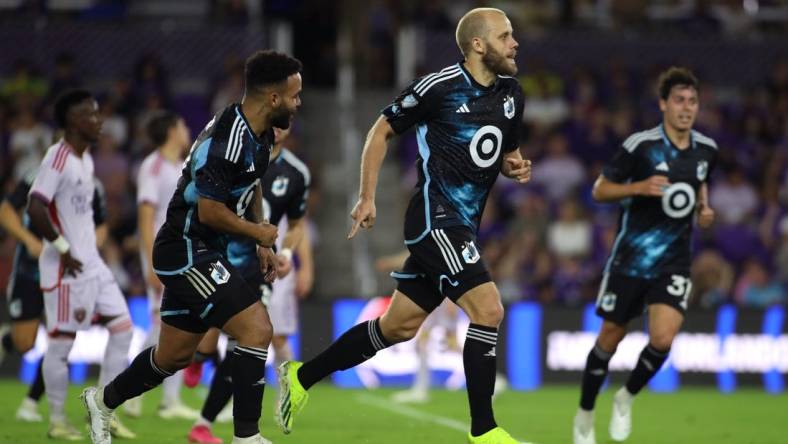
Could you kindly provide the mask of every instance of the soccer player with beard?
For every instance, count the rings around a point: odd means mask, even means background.
[[[659,106],[663,114],[662,123],[652,129],[636,133],[627,138],[606,166],[594,185],[593,198],[603,202],[620,201],[623,208],[619,231],[605,269],[597,300],[597,314],[604,319],[597,341],[588,356],[582,380],[580,405],[574,420],[573,437],[574,444],[594,444],[594,406],[599,390],[607,375],[609,362],[627,331],[628,322],[647,311],[649,339],[625,385],[615,393],[609,432],[613,441],[624,441],[631,433],[631,409],[634,398],[666,361],[673,341],[683,322],[691,289],[690,273],[693,221],[696,215],[700,228],[707,228],[713,222],[714,214],[708,203],[708,178],[717,160],[718,148],[714,140],[692,129],[699,108],[697,79],[689,69],[672,67],[661,74],[658,82]]]
[[[240,104],[232,104],[216,114],[197,138],[186,160],[178,186],[169,204],[166,221],[158,233],[153,249],[153,269],[165,287],[160,313],[162,320],[158,344],[141,352],[126,370],[102,388],[88,387],[80,396],[87,410],[91,437],[94,444],[111,443],[106,424],[114,409],[124,402],[157,386],[167,377],[188,364],[205,332],[211,327],[220,328],[237,340],[231,374],[234,388],[234,444],[266,444],[270,442],[260,435],[258,425],[264,388],[264,370],[273,329],[259,297],[227,259],[227,242],[230,235],[244,236],[255,240],[262,273],[270,283],[276,276],[276,257],[272,249],[277,236],[277,227],[262,221],[260,183],[266,171],[274,140],[273,127],[287,128],[300,103],[301,79],[301,62],[275,51],[258,51],[247,59],[245,67],[245,92]],[[255,209],[252,221],[243,218],[250,206]]]
[[[465,58],[462,62],[416,80],[385,108],[368,133],[362,157],[359,199],[350,216],[354,222],[348,238],[354,237],[359,228],[372,228],[376,217],[375,194],[379,171],[386,153],[388,140],[413,126],[417,126],[419,183],[405,216],[404,233],[410,255],[400,272],[391,273],[399,283],[389,307],[380,318],[359,324],[347,331],[322,353],[308,362],[285,362],[278,369],[280,383],[277,422],[286,434],[293,428],[293,416],[304,408],[310,387],[333,372],[357,366],[392,344],[413,338],[428,315],[447,297],[461,307],[471,319],[463,354],[472,425],[467,438],[470,443],[510,444],[518,442],[495,423],[491,401],[496,375],[496,350],[498,327],[504,315],[500,296],[475,244],[476,234],[489,191],[500,173],[523,184],[530,179],[530,162],[522,158],[517,144],[524,98],[519,83],[511,77],[517,72],[515,57],[518,45],[514,38],[511,24],[503,11],[491,8],[478,8],[470,11],[459,21],[456,32],[457,43]]]

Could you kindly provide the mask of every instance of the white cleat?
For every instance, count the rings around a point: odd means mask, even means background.
[[[110,424],[113,418],[112,410],[106,407],[103,402],[103,389],[98,389],[95,387],[88,387],[82,393],[80,398],[87,411],[88,428],[91,440],[93,444],[111,444]]]
[[[219,413],[216,418],[216,423],[232,423],[233,419],[233,404],[232,399]]]
[[[200,412],[180,402],[179,402],[166,406],[160,406],[157,413],[160,418],[167,420],[175,419],[196,420],[200,418]]]
[[[126,416],[133,418],[140,418],[142,415],[143,406],[142,403],[142,396],[138,396],[128,400],[123,404],[123,410]]]
[[[22,402],[18,408],[16,412],[15,418],[20,421],[25,422],[42,422],[43,420],[42,416],[38,411],[38,406],[37,402],[31,399],[26,397]]]
[[[429,394],[426,390],[418,389],[410,389],[404,391],[398,392],[392,395],[392,400],[397,403],[408,404],[423,404],[429,402]]]
[[[579,409],[574,419],[573,428],[573,444],[596,444],[594,428],[594,418],[593,411],[586,411],[582,409]]]
[[[82,441],[84,438],[74,426],[64,420],[56,421],[51,422],[48,433],[48,437],[54,439],[70,441]]]
[[[633,396],[625,388],[621,388],[615,395],[613,401],[613,406],[609,428],[610,437],[615,441],[620,442],[626,440],[629,436],[631,432],[632,422],[631,412],[632,408]]]
[[[262,437],[259,433],[253,436],[245,438],[233,437],[232,444],[272,444],[272,442],[267,439]]]

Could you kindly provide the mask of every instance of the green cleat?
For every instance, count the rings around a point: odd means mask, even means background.
[[[479,436],[474,437],[469,432],[468,437],[468,444],[528,444],[514,439],[510,434],[500,427],[497,427]]]
[[[292,431],[293,417],[302,410],[308,399],[308,394],[299,381],[297,375],[297,371],[304,363],[296,361],[285,361],[277,368],[277,372],[279,385],[279,395],[275,412],[275,421],[279,426],[283,433],[288,434]]]

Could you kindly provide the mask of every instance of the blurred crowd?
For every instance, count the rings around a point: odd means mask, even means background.
[[[532,61],[531,68],[519,78],[527,97],[524,111],[521,150],[533,163],[533,181],[524,187],[499,179],[487,204],[480,231],[480,244],[504,297],[508,300],[526,299],[571,306],[595,301],[605,263],[617,233],[620,206],[594,202],[590,191],[605,162],[631,133],[652,128],[661,122],[655,87],[657,70],[637,72],[615,64],[602,71],[579,66],[571,76],[560,76]],[[707,309],[729,302],[756,309],[788,301],[788,90],[788,61],[776,62],[771,73],[755,88],[732,90],[701,83],[701,108],[695,128],[716,140],[720,148],[718,165],[711,175],[710,200],[716,214],[715,226],[705,231],[696,230],[694,238],[695,257],[692,265],[693,305]],[[402,188],[410,189],[415,181],[413,163],[417,154],[415,136],[402,139],[402,168],[409,172]]]

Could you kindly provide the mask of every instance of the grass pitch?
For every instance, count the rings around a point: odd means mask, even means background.
[[[273,425],[272,410],[275,394],[274,389],[267,387],[261,424],[262,434],[277,444],[295,444],[299,443],[342,444],[368,443],[373,444],[464,443],[467,425],[467,404],[464,392],[434,391],[428,404],[404,406],[388,402],[393,390],[340,390],[326,384],[317,386],[310,391],[310,399],[303,413],[297,417],[292,435],[284,435]],[[788,395],[768,395],[759,390],[741,390],[729,395],[720,394],[714,389],[685,388],[675,394],[656,394],[645,392],[635,401],[633,432],[628,442],[637,444],[678,443],[788,444]],[[534,392],[506,392],[495,400],[497,422],[518,438],[540,444],[571,444],[571,426],[578,399],[578,388],[569,386],[550,386]],[[0,443],[29,444],[57,442],[46,438],[47,423],[30,424],[15,421],[14,413],[26,390],[20,382],[4,379],[0,384]],[[140,436],[134,441],[113,440],[119,443],[187,443],[186,436],[191,426],[189,421],[165,421],[154,415],[160,392],[158,388],[144,397],[145,414],[139,419],[124,418],[124,422]],[[598,443],[612,443],[607,433],[613,390],[608,389],[598,399],[596,429]],[[73,423],[82,427],[83,413],[78,397],[82,387],[70,388],[66,412]],[[183,389],[183,399],[197,409],[205,392],[204,387],[193,390]],[[232,436],[231,424],[217,424],[213,431],[230,443]],[[47,409],[45,399],[40,409],[45,414]]]

